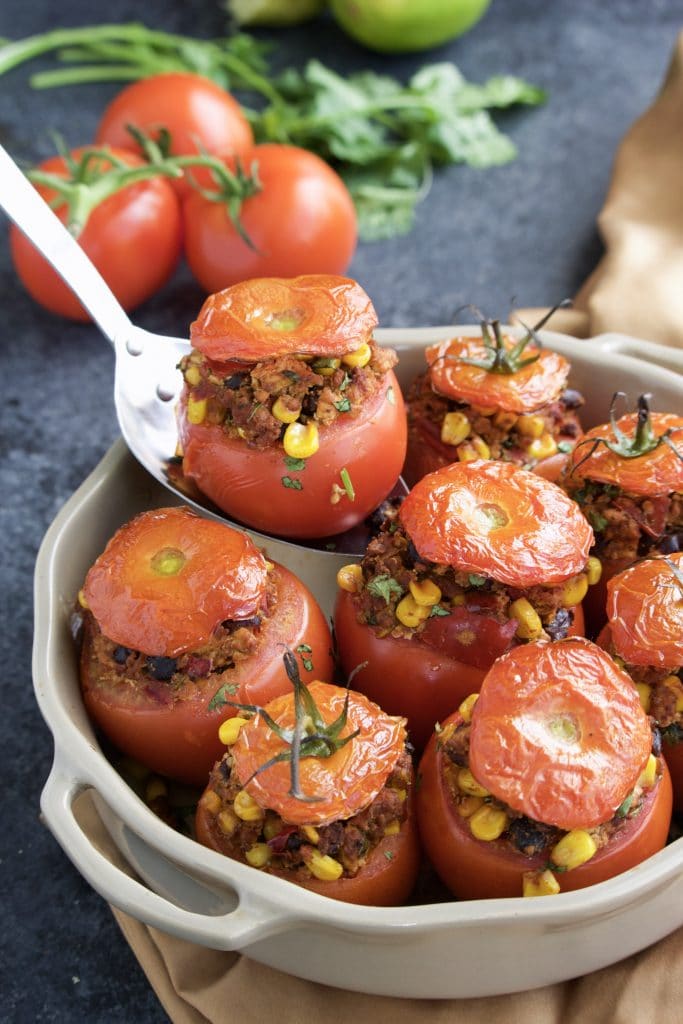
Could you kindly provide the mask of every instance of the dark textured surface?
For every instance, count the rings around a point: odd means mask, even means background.
[[[468,35],[428,57],[454,60],[475,82],[498,70],[519,73],[550,90],[546,108],[516,113],[502,120],[520,148],[520,159],[510,166],[483,172],[455,167],[439,173],[409,238],[360,247],[350,271],[371,293],[383,325],[446,323],[460,304],[473,301],[491,314],[505,314],[514,295],[519,304],[541,304],[572,293],[593,266],[600,250],[594,224],[607,185],[615,146],[629,124],[651,102],[661,82],[683,15],[680,2],[620,0],[601,5],[592,0],[495,0],[485,20]],[[0,939],[0,1019],[21,1022],[159,1022],[167,1019],[103,902],[80,877],[38,819],[39,794],[50,767],[53,744],[36,708],[31,688],[32,568],[42,534],[64,501],[100,459],[117,434],[111,394],[113,360],[108,346],[93,328],[65,324],[37,308],[16,283],[3,230],[0,246],[0,291],[3,306],[1,511],[3,547],[2,650],[4,701],[0,724],[0,769],[3,782],[0,893],[4,913]],[[73,146],[88,141],[115,85],[98,85],[39,93],[30,90],[26,67],[0,78],[0,140],[16,158],[30,163],[51,153],[50,129],[59,129]],[[280,34],[278,62],[296,64],[314,55],[340,69],[371,67],[404,77],[426,57],[380,58],[358,48],[325,22]],[[107,21],[138,19],[170,30],[212,37],[225,31],[219,0],[183,4],[164,0],[110,0]],[[0,36],[16,38],[52,27],[86,24],[98,6],[75,0],[3,1],[0,5]],[[162,333],[183,334],[203,296],[182,268],[164,292],[135,314],[137,323]]]

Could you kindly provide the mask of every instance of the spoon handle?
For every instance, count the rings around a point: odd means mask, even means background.
[[[0,206],[50,263],[83,304],[106,337],[115,347],[131,335],[134,326],[98,271],[82,249],[2,146],[0,146]]]

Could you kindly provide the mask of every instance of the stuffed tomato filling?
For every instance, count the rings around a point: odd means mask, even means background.
[[[292,881],[303,883],[314,878],[324,881],[355,877],[383,839],[399,833],[408,813],[408,795],[412,780],[412,761],[405,747],[382,789],[365,809],[345,820],[337,820],[325,825],[295,825],[287,823],[274,811],[261,807],[241,785],[229,750],[212,770],[208,788],[201,798],[202,809],[209,817],[211,830],[222,852],[233,858],[270,872],[287,875]]]
[[[191,697],[197,684],[209,678],[221,686],[224,675],[256,652],[262,627],[277,612],[276,584],[269,578],[258,613],[247,619],[223,621],[217,625],[208,641],[197,648],[172,657],[149,655],[111,640],[104,634],[90,611],[79,608],[83,629],[83,639],[90,688],[113,692],[133,702],[140,700],[169,704]]]
[[[230,437],[239,437],[255,448],[266,448],[286,441],[288,429],[292,434],[296,424],[306,427],[328,426],[343,416],[354,417],[386,384],[386,375],[398,361],[395,352],[369,342],[338,358],[287,354],[252,364],[232,362],[226,368],[208,360],[195,349],[179,363],[187,390],[187,417],[192,424],[207,423],[221,426]]]
[[[442,779],[454,811],[462,820],[474,838],[486,842],[495,842],[511,853],[534,858],[534,866],[523,877],[524,896],[561,891],[561,874],[579,867],[590,860],[612,841],[617,841],[629,822],[641,812],[650,793],[659,782],[663,771],[660,734],[654,726],[652,751],[637,783],[608,821],[590,828],[575,828],[569,831],[529,818],[495,797],[477,782],[469,767],[470,721],[447,724],[438,737],[437,746],[441,753],[440,768]]]
[[[344,567],[337,576],[340,588],[352,592],[358,621],[369,626],[380,637],[419,638],[429,643],[436,630],[441,635],[449,617],[455,623],[459,650],[467,646],[473,616],[485,617],[498,625],[498,633],[510,644],[543,638],[557,640],[566,637],[574,620],[574,608],[581,603],[589,585],[600,577],[600,565],[597,559],[589,558],[584,571],[555,586],[536,585],[524,588],[514,588],[482,574],[466,572],[422,559],[398,519],[396,507],[384,505],[384,523],[370,542],[360,565]],[[487,640],[474,629],[470,641]]]
[[[632,678],[638,690],[641,702],[645,711],[657,724],[663,741],[668,744],[675,744],[683,741],[683,667],[673,671],[669,669],[629,664],[617,655],[612,644],[610,652],[617,662]]]
[[[579,505],[593,528],[596,540],[595,552],[606,560],[632,560],[654,552],[668,554],[683,549],[683,494],[677,492],[651,497],[645,495],[628,493],[617,486],[583,479],[574,486],[570,473],[565,483],[567,492]]]
[[[407,401],[409,430],[412,442],[437,448],[446,461],[465,461],[477,458],[491,458],[512,462],[526,468],[532,468],[541,460],[561,452],[569,452],[582,433],[577,411],[584,403],[583,396],[576,390],[567,388],[554,400],[527,414],[519,414],[491,406],[478,406],[448,398],[434,390],[428,372],[419,377],[412,386]]]

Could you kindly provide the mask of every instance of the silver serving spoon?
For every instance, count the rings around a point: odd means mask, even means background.
[[[191,350],[188,340],[151,333],[133,324],[98,271],[59,219],[44,201],[6,151],[0,145],[0,206],[50,263],[78,297],[115,350],[114,400],[120,429],[129,449],[153,477],[188,503],[232,523],[214,504],[196,492],[189,495],[168,477],[168,461],[175,453],[178,438],[173,404],[181,389],[182,379],[177,367],[180,358]],[[303,544],[278,539],[277,544],[295,549],[315,549],[322,560],[331,555],[357,555],[363,552],[369,535],[363,526],[346,533]],[[249,529],[260,545],[267,543],[271,551],[274,539]],[[289,564],[297,560],[293,551],[278,559]],[[406,493],[405,485],[400,480],[397,493]],[[335,551],[327,550],[332,543]]]

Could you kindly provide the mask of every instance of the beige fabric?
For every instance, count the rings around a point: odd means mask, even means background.
[[[557,312],[546,326],[551,329],[583,337],[614,331],[683,349],[683,36],[681,32],[661,92],[649,110],[635,122],[624,138],[616,154],[610,187],[597,224],[606,249],[603,258],[577,294],[572,310]],[[514,314],[532,325],[546,310],[524,309]]]
[[[115,910],[116,919],[174,1024],[219,1024],[226,1021],[259,1024],[265,1020],[323,1024],[370,1019],[376,1024],[415,1024],[428,1018],[431,1024],[586,1024],[666,1024],[681,1019],[683,1003],[683,929],[636,957],[578,980],[512,996],[429,1002],[365,996],[336,990],[290,977],[235,954],[204,949],[157,931]],[[662,92],[650,110],[629,130],[616,156],[613,178],[598,224],[606,246],[605,257],[577,295],[574,309],[556,313],[548,327],[582,337],[615,330],[683,348],[683,32]],[[81,804],[84,827],[111,859],[126,867],[88,801]],[[519,310],[519,315],[529,324],[542,310]]]

